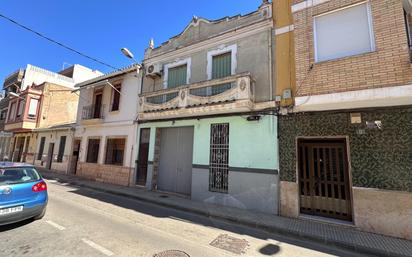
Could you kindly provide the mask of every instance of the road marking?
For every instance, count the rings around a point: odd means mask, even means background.
[[[103,247],[95,243],[94,242],[84,238],[81,240],[88,245],[96,250],[100,251],[102,253],[107,256],[111,256],[115,254],[114,253]]]
[[[66,228],[52,221],[49,220],[45,222],[49,223],[48,224],[56,228],[61,231],[66,229]]]

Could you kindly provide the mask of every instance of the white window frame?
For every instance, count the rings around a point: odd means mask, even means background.
[[[237,64],[237,44],[232,44],[234,45],[225,46],[223,45],[214,50],[208,51],[207,56],[207,79],[211,81],[212,77],[213,57],[219,55],[231,52],[231,75],[235,75],[236,74]]]
[[[183,59],[178,59],[173,62],[164,65],[164,79],[163,83],[164,89],[167,89],[168,87],[168,77],[169,69],[177,67],[186,64],[187,66],[186,84],[189,84],[191,76],[191,57]]]
[[[376,47],[374,33],[370,1],[364,1],[358,3],[347,6],[340,8],[324,13],[317,15],[313,17],[313,32],[314,48],[314,52],[315,62],[322,62],[334,60],[344,58],[346,57],[360,55],[358,54],[345,56],[323,60],[319,61],[318,56],[317,50],[318,48],[316,37],[316,18],[336,12],[337,12],[353,7],[364,4],[366,4],[368,20],[369,29],[369,33],[371,46],[371,51],[368,52],[372,52],[376,51]]]

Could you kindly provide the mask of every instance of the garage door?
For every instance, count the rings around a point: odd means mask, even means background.
[[[167,128],[161,129],[161,138],[160,161],[158,176],[158,190],[190,195],[191,191],[192,169],[193,138],[193,127],[180,127],[176,128]]]

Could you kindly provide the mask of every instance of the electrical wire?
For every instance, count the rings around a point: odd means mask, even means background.
[[[81,56],[91,60],[102,65],[109,67],[109,68],[117,70],[118,68],[115,67],[109,64],[95,58],[76,50],[75,49],[55,40],[47,36],[43,35],[43,34],[32,29],[8,17],[0,13],[0,17],[5,19],[21,28],[22,28],[30,32],[35,34],[40,37],[49,41],[77,54]]]

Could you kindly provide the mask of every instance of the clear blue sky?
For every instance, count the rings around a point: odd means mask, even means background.
[[[240,14],[245,14],[255,10],[261,4],[262,0],[177,0],[173,1],[133,0],[72,0],[66,1],[44,0],[30,1],[0,0],[0,13],[11,18],[48,36],[64,43],[80,51],[102,60],[116,67],[122,67],[132,63],[121,55],[120,48],[127,47],[135,54],[136,59],[140,61],[151,37],[155,38],[155,46],[180,33],[191,20],[193,15],[213,19]],[[5,20],[0,17],[0,80],[1,84],[7,75],[28,63],[54,71],[61,70],[63,63],[76,64],[76,63],[105,72],[111,71],[110,69],[68,51],[30,33]]]

